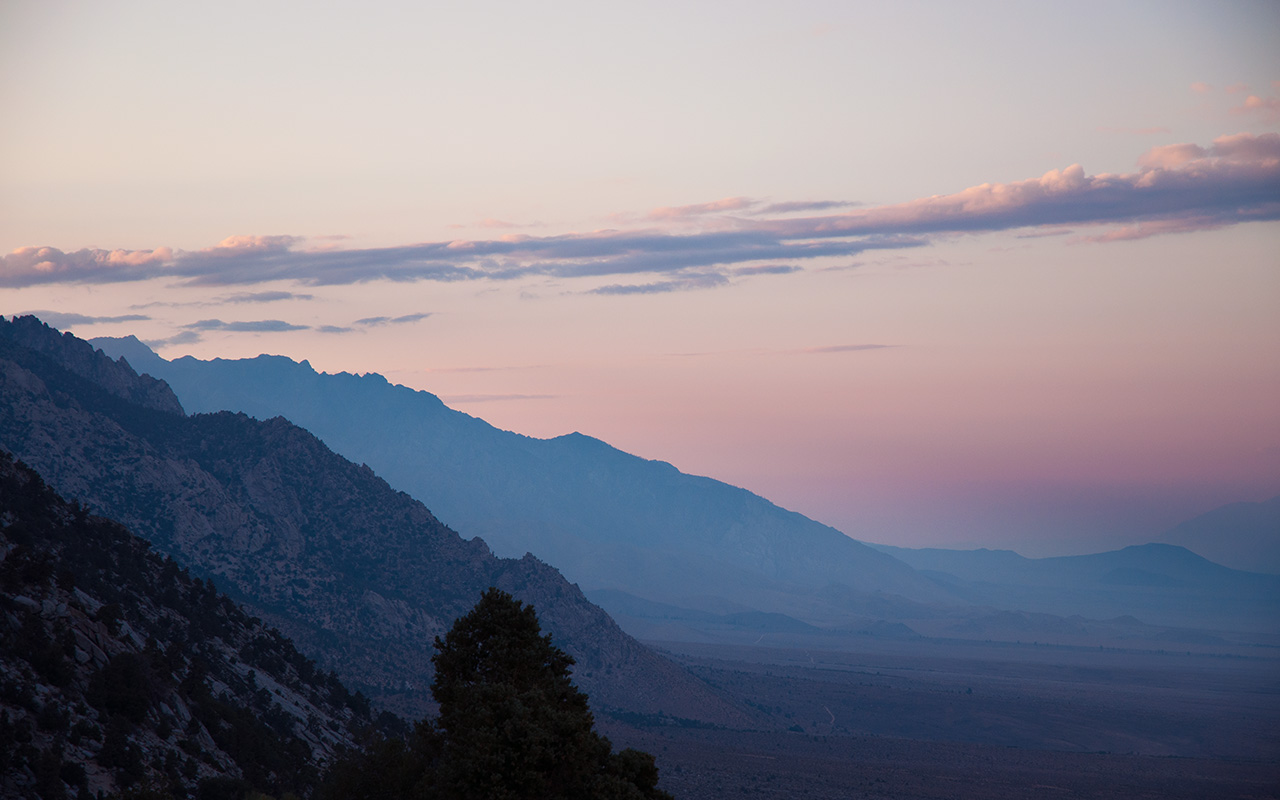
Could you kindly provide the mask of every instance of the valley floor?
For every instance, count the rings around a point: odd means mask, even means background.
[[[1271,648],[1217,654],[1128,651],[926,640],[896,643],[869,639],[856,652],[651,642],[720,690],[757,710],[759,729],[743,731],[651,724],[640,728],[601,718],[601,728],[620,746],[633,746],[656,754],[664,787],[680,798],[1002,798],[1041,797],[1280,798],[1280,654]]]

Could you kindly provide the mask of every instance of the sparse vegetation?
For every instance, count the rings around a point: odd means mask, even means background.
[[[0,796],[63,798],[108,795],[132,798],[243,797],[251,788],[266,797],[309,796],[318,782],[318,760],[371,725],[366,699],[349,693],[332,675],[318,670],[286,640],[219,594],[211,582],[194,579],[115,523],[88,514],[83,507],[63,502],[38,476],[0,450],[0,666]],[[307,709],[308,719],[284,710],[285,698],[259,685],[260,679],[280,688],[292,706]],[[310,733],[308,722],[322,718],[325,734]]]

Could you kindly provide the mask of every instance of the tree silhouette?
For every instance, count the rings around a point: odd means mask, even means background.
[[[495,588],[487,590],[472,611],[458,620],[442,640],[436,637],[435,676],[431,692],[440,705],[439,728],[445,741],[439,783],[445,797],[462,798],[661,798],[670,796],[656,789],[657,773],[652,756],[632,750],[613,755],[609,740],[595,732],[587,696],[574,687],[568,671],[575,661],[542,634],[534,608]]]
[[[436,637],[435,677],[431,690],[440,707],[439,720],[419,722],[407,741],[376,737],[362,750],[332,766],[320,797],[347,800],[388,800],[395,798],[473,800],[671,800],[670,795],[656,788],[658,773],[652,755],[632,749],[613,754],[610,740],[596,733],[587,697],[573,685],[569,670],[575,661],[543,635],[534,609],[491,587],[469,613],[458,619],[443,639]]]

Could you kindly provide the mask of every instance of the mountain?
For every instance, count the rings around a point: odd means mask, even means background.
[[[273,355],[241,360],[161,359],[137,339],[93,339],[103,351],[169,383],[188,409],[205,412],[233,409],[264,420],[280,414],[311,431],[348,459],[368,464],[393,485],[421,500],[452,527],[483,537],[497,553],[514,556],[531,551],[587,590],[616,590],[654,601],[695,607],[728,602],[820,623],[837,623],[845,611],[825,607],[814,591],[837,584],[883,604],[886,594],[921,602],[962,602],[948,590],[894,559],[821,524],[739,488],[712,479],[684,474],[668,463],[635,457],[579,432],[542,441],[503,430],[446,406],[435,395],[388,383],[381,375],[319,374],[308,364]]]
[[[314,788],[320,767],[372,725],[367,699],[351,695],[333,675],[321,672],[275,630],[245,613],[210,583],[193,577],[119,525],[62,500],[33,471],[0,450],[0,796],[54,798],[74,791],[82,796],[150,785],[178,795],[257,791],[305,796]]]
[[[167,401],[146,406],[132,402],[131,385],[148,386],[125,361],[111,361],[88,344],[27,317],[0,322],[0,444],[33,466],[58,490],[123,523],[198,575],[215,577],[227,593],[285,633],[303,650],[382,705],[416,718],[429,711],[432,641],[493,585],[537,607],[544,626],[577,661],[575,680],[599,707],[721,721],[738,718],[735,708],[686,672],[632,639],[551,567],[530,555],[518,560],[496,558],[479,538],[464,540],[408,495],[394,490],[368,468],[339,457],[308,432],[279,417],[263,421],[232,413],[186,416]]]
[[[1239,502],[1218,508],[1180,524],[1162,536],[1161,541],[1182,546],[1218,563],[1241,570],[1274,574],[1280,574],[1280,495],[1263,502]]]
[[[1130,614],[1157,625],[1280,633],[1280,577],[1235,570],[1212,562],[1184,548],[1165,544],[1149,544],[1089,555],[1032,559],[1007,550],[908,549],[883,545],[875,546],[951,587],[975,604],[1063,615],[1079,614],[1104,619]]]

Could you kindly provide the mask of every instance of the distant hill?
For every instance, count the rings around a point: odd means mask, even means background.
[[[235,410],[263,419],[281,415],[308,429],[345,457],[368,464],[393,485],[427,504],[438,517],[462,532],[483,537],[500,555],[517,556],[529,552],[554,565],[586,590],[614,590],[656,601],[688,606],[691,595],[715,597],[753,609],[795,615],[809,622],[837,622],[842,612],[823,607],[812,591],[826,585],[840,585],[883,604],[886,594],[921,602],[961,602],[948,589],[834,529],[777,506],[745,490],[707,478],[684,474],[668,463],[637,458],[579,432],[543,441],[502,430],[447,407],[435,395],[390,384],[381,375],[319,374],[308,364],[273,355],[241,360],[161,359],[135,338],[92,340],[103,351],[169,383],[189,411]]]
[[[1280,495],[1263,502],[1239,502],[1218,508],[1180,524],[1162,536],[1161,541],[1182,546],[1220,564],[1246,571],[1280,574]]]
[[[149,785],[175,796],[242,796],[251,789],[280,796],[287,792],[306,797],[314,788],[320,768],[340,750],[353,745],[372,722],[367,699],[351,695],[333,675],[319,670],[280,634],[244,612],[210,584],[194,578],[119,525],[61,500],[35,473],[0,450],[0,797],[90,796]]]
[[[199,575],[212,575],[228,593],[289,635],[301,648],[378,702],[414,718],[428,713],[432,642],[491,585],[501,588],[534,605],[557,643],[578,659],[574,678],[598,706],[724,722],[738,712],[693,676],[636,642],[552,568],[534,558],[498,559],[479,538],[466,541],[440,523],[420,502],[392,489],[372,472],[333,453],[315,437],[280,417],[261,422],[239,413],[184,416],[174,403],[137,404],[128,388],[132,381],[152,388],[124,362],[113,362],[84,342],[27,317],[0,321],[0,444],[33,466],[59,491],[121,521]]]
[[[1007,550],[908,549],[884,545],[875,546],[944,583],[977,604],[1070,616],[1076,614],[1102,619],[1131,614],[1151,624],[1280,633],[1280,577],[1239,571],[1212,562],[1184,548],[1166,544],[1147,544],[1099,554],[1031,559]]]

